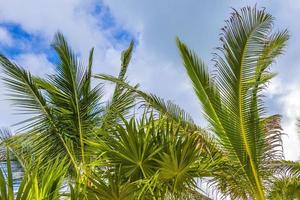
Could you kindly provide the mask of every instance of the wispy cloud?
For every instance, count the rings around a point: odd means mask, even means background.
[[[0,44],[3,46],[11,46],[13,44],[13,40],[10,35],[10,33],[5,29],[6,28],[0,27]]]

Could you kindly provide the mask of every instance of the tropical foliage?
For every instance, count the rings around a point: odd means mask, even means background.
[[[15,186],[13,182],[13,174],[11,166],[10,157],[10,153],[7,148],[7,177],[1,169],[0,172],[0,183],[1,187],[0,192],[0,199],[7,200],[25,200],[29,199],[44,200],[58,200],[62,195],[60,191],[63,185],[63,182],[66,175],[67,165],[65,161],[60,159],[56,159],[53,163],[45,168],[39,165],[34,166],[34,168],[30,167],[25,170],[25,173],[22,178],[16,191],[15,190]]]
[[[279,115],[268,115],[263,103],[263,91],[275,74],[271,72],[270,67],[275,60],[284,50],[289,36],[287,30],[272,32],[274,18],[263,10],[247,7],[238,11],[234,10],[221,33],[221,44],[214,56],[215,73],[209,73],[208,68],[202,60],[178,38],[177,45],[186,71],[193,85],[195,93],[202,106],[204,115],[210,126],[205,130],[195,123],[190,115],[172,102],[140,90],[138,85],[131,86],[125,77],[133,50],[133,41],[122,54],[120,71],[117,77],[103,74],[94,75],[101,83],[97,85],[92,84],[93,49],[91,49],[87,65],[83,64],[72,50],[61,33],[57,33],[52,46],[57,54],[55,73],[39,78],[0,54],[0,61],[4,74],[3,80],[6,86],[9,99],[22,115],[27,114],[28,118],[19,124],[19,132],[12,135],[4,130],[0,139],[3,151],[2,155],[7,161],[6,170],[0,170],[0,199],[35,199],[96,199],[100,200],[123,199],[210,199],[202,189],[202,182],[206,182],[208,187],[217,192],[219,197],[228,197],[232,199],[300,199],[299,163],[284,160],[281,141],[282,133]],[[23,167],[24,174],[17,189],[13,188],[13,178],[10,161],[12,155]],[[112,96],[108,101],[104,99],[104,81],[111,81],[115,83]]]

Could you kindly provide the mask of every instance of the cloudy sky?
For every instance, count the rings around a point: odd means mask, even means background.
[[[220,30],[233,8],[237,9],[247,5],[264,8],[276,18],[275,29],[287,28],[292,36],[284,54],[272,68],[280,74],[270,84],[267,93],[267,107],[270,114],[281,113],[283,117],[283,125],[286,136],[284,136],[284,147],[286,158],[294,160],[300,158],[300,146],[295,128],[296,118],[300,116],[300,28],[298,20],[300,16],[300,2],[289,0],[258,1],[210,0],[203,1],[195,0],[153,0],[149,1],[131,0],[105,0],[101,1],[93,0],[50,0],[46,1],[34,0],[0,0],[0,51],[20,65],[28,69],[34,74],[43,75],[54,71],[53,61],[55,56],[49,45],[56,31],[61,31],[81,58],[86,61],[90,47],[95,47],[95,58],[94,73],[100,72],[115,75],[118,71],[120,63],[120,53],[133,38],[136,45],[128,76],[131,83],[140,83],[142,88],[166,99],[172,100],[190,113],[200,125],[206,126],[201,113],[201,108],[194,95],[190,84],[182,66],[175,44],[175,37],[178,36],[200,55],[211,66],[212,51],[220,44],[219,39]],[[0,126],[10,127],[23,117],[14,114],[13,109],[5,99],[5,89],[0,84]]]

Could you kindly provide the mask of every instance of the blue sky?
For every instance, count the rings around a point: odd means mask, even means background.
[[[272,68],[280,74],[270,84],[266,94],[267,106],[269,114],[280,113],[284,117],[282,122],[286,136],[284,136],[284,147],[287,159],[296,159],[300,157],[300,147],[296,131],[296,117],[300,116],[300,59],[299,55],[300,45],[300,27],[297,20],[300,16],[300,2],[290,0],[282,1],[278,0],[270,1],[256,1],[218,0],[189,0],[185,1],[177,0],[168,1],[154,0],[149,1],[131,0],[105,0],[101,1],[93,0],[53,0],[49,1],[29,0],[1,0],[0,5],[0,51],[20,65],[30,70],[35,74],[42,75],[53,72],[54,68],[55,55],[49,45],[56,31],[61,31],[81,58],[86,61],[89,49],[95,47],[95,57],[94,73],[101,72],[115,75],[119,69],[120,61],[120,52],[127,46],[131,39],[135,40],[136,45],[132,62],[129,71],[129,80],[133,83],[140,83],[143,89],[175,102],[192,114],[196,121],[205,127],[206,125],[201,114],[201,108],[193,93],[191,85],[183,69],[175,44],[175,37],[178,36],[192,48],[211,66],[212,51],[220,44],[219,37],[220,30],[233,8],[238,9],[246,5],[255,5],[259,8],[265,7],[275,18],[275,29],[287,28],[292,36],[285,53]],[[8,127],[22,119],[22,116],[15,115],[13,109],[5,99],[5,90],[1,84],[0,91],[0,126]]]

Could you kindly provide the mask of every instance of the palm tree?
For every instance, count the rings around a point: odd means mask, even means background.
[[[268,67],[273,63],[275,58],[281,54],[288,38],[288,34],[286,30],[274,33],[272,33],[272,28],[273,20],[272,16],[263,10],[248,7],[243,9],[239,12],[235,11],[222,30],[220,53],[216,53],[214,59],[217,72],[215,76],[208,75],[207,68],[203,61],[196,56],[187,46],[178,39],[177,44],[181,54],[185,68],[193,84],[195,92],[202,105],[204,114],[211,126],[212,131],[217,137],[224,152],[234,167],[239,178],[239,188],[229,188],[225,188],[230,194],[232,190],[243,190],[243,192],[238,192],[238,196],[245,198],[249,196],[258,199],[265,199],[265,188],[264,183],[272,174],[271,161],[276,160],[281,158],[281,153],[277,151],[275,147],[280,141],[280,135],[274,129],[268,130],[264,124],[266,117],[261,96],[266,83],[274,76],[274,73],[269,72]]]
[[[20,130],[22,133],[16,135],[10,139],[6,140],[6,143],[14,153],[24,158],[23,161],[39,158],[41,163],[46,165],[54,159],[58,157],[71,162],[70,171],[78,177],[88,172],[93,163],[93,154],[89,154],[89,149],[88,144],[98,138],[97,135],[103,129],[107,130],[116,124],[120,115],[126,115],[128,111],[134,104],[134,93],[117,85],[112,100],[108,102],[101,102],[103,88],[100,84],[94,87],[91,86],[93,55],[93,48],[90,52],[88,66],[86,68],[71,49],[62,34],[57,33],[52,46],[57,54],[56,69],[56,73],[48,75],[44,78],[35,76],[21,67],[7,59],[4,55],[0,55],[0,61],[5,76],[3,79],[7,87],[9,97],[13,104],[21,114],[28,114],[29,116],[25,121],[18,123],[22,125]],[[131,43],[128,49],[123,52],[121,69],[119,77],[122,80],[125,76],[132,51],[133,43]]]

